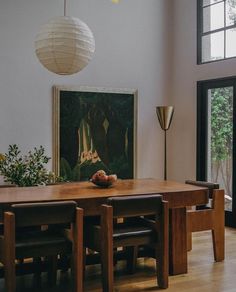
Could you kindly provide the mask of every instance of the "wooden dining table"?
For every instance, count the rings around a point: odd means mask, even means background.
[[[77,202],[79,206],[84,209],[84,216],[99,215],[100,211],[99,206],[104,203],[108,197],[117,196],[156,194],[161,194],[165,200],[169,202],[170,213],[169,230],[170,228],[169,239],[170,237],[169,268],[170,274],[174,275],[187,273],[187,243],[186,220],[186,206],[204,205],[208,203],[208,190],[207,188],[171,181],[166,181],[155,179],[130,179],[128,180],[119,180],[113,185],[107,188],[103,188],[96,186],[90,182],[76,182],[59,184],[48,186],[4,188],[0,188],[0,211],[1,219],[5,210],[9,210],[10,206],[16,203],[39,202],[43,202],[65,200],[73,200]]]

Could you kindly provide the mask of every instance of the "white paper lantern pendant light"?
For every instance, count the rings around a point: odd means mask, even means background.
[[[60,75],[71,75],[80,71],[87,65],[92,58],[95,50],[95,41],[92,33],[88,26],[78,18],[66,16],[66,0],[64,0],[64,16],[59,16],[52,19],[46,24],[42,26],[36,37],[35,44],[35,52],[41,64],[50,71]]]

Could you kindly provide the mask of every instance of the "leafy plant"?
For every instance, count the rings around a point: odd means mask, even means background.
[[[231,87],[224,87],[222,88],[216,88],[211,90],[211,149],[212,169],[212,173],[214,181],[218,181],[219,177],[221,177],[223,181],[225,190],[228,195],[231,193],[232,165],[232,158],[233,124],[233,91]]]
[[[13,144],[14,145],[9,145],[8,152],[4,154],[0,154],[0,174],[4,176],[4,181],[12,183],[22,187],[25,186],[29,186],[42,185],[51,183],[62,180],[52,172],[47,170],[44,165],[47,164],[51,157],[46,156],[44,148],[41,146],[38,148],[35,147],[33,151],[29,151],[28,154],[23,156],[17,145]]]

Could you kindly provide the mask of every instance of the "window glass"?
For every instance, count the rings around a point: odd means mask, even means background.
[[[222,0],[203,0],[203,6],[205,6],[220,2],[224,1]]]
[[[235,25],[236,23],[236,0],[227,0],[226,3],[226,26]]]
[[[219,32],[211,34],[202,37],[202,62],[206,62],[210,61],[217,60],[224,58],[224,33],[223,32]]]
[[[235,29],[230,29],[226,31],[226,57],[228,58],[236,56],[236,29],[234,28]]]
[[[220,187],[225,190],[225,209],[232,212],[232,182],[233,158],[232,154],[233,148],[233,87],[223,87],[221,88],[208,89],[208,141],[207,154],[208,158],[207,169],[207,180],[219,183]]]
[[[221,3],[203,8],[203,32],[204,32],[215,30],[224,27],[224,4],[222,1]]]

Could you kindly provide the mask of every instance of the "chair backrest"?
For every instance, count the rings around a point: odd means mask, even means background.
[[[107,204],[113,207],[113,217],[130,217],[146,215],[157,214],[161,212],[162,204],[162,196],[157,194],[152,194],[154,195],[147,195],[129,196],[111,197],[107,199]]]
[[[16,227],[35,226],[39,225],[62,224],[67,224],[75,221],[75,215],[77,204],[75,201],[60,201],[58,202],[53,202],[35,203],[15,204],[11,206],[11,210],[15,215],[15,221]]]
[[[186,180],[185,183],[188,184],[194,185],[202,187],[207,187],[209,190],[209,197],[212,198],[213,190],[215,189],[219,189],[219,184],[217,183],[202,181],[196,181],[190,180]]]

